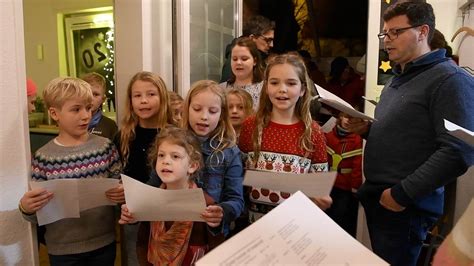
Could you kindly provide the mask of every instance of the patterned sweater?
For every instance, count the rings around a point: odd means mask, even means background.
[[[275,123],[270,121],[268,126],[263,129],[260,155],[258,159],[256,167],[251,162],[254,156],[252,140],[252,136],[255,125],[255,117],[253,116],[244,121],[242,126],[242,130],[239,141],[239,147],[244,155],[245,169],[256,169],[262,171],[268,171],[280,173],[305,173],[319,171],[328,171],[328,164],[325,140],[323,133],[318,125],[314,121],[312,125],[312,139],[314,151],[309,153],[301,149],[298,144],[305,128],[302,121],[292,125],[284,125]],[[255,221],[291,195],[289,193],[254,187],[251,191],[250,197],[249,216],[250,222]]]
[[[32,163],[32,180],[39,181],[68,178],[120,178],[121,164],[117,150],[110,140],[91,134],[85,144],[72,147],[59,146],[53,139],[38,150],[35,154]],[[45,225],[46,229],[45,238],[49,253],[55,255],[77,254],[95,250],[112,243],[115,239],[114,206],[103,206],[81,212],[80,218],[67,218]],[[33,223],[37,222],[36,215],[22,215],[25,219]]]

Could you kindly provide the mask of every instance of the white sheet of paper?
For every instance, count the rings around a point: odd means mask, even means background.
[[[105,195],[105,191],[115,187],[119,184],[120,179],[106,178],[98,178],[96,179],[80,179],[78,183],[78,187],[79,205],[80,211],[82,211],[105,205],[117,205],[108,199]]]
[[[213,250],[197,262],[197,266],[208,265],[389,265],[348,234],[333,221],[301,192],[298,192],[241,232]]]
[[[52,180],[36,182],[32,181],[30,185],[32,189],[37,188],[43,188],[50,192],[54,193],[53,198],[42,208],[36,212],[39,226],[51,223],[66,218],[76,218],[80,217],[80,211],[78,201],[78,188],[77,183],[78,179],[58,179],[56,180]]]
[[[244,185],[270,189],[284,192],[293,193],[297,191],[301,191],[306,195],[310,197],[320,197],[329,195],[334,183],[337,173],[338,172],[319,172],[304,174],[281,173],[247,170],[244,179]]]
[[[315,83],[319,96],[315,96],[315,97],[319,97],[318,99],[319,101],[328,105],[353,117],[367,119],[371,121],[375,120],[374,118],[364,113],[360,112],[356,110],[348,103],[339,97],[332,93],[326,90],[320,86],[316,84]]]
[[[337,120],[335,117],[331,117],[321,128],[324,133],[328,133],[332,131],[332,129],[336,126]]]
[[[474,146],[474,132],[471,131],[458,125],[451,122],[445,119],[444,118],[444,123],[445,127],[448,131],[448,133],[462,140],[472,146]]]
[[[122,180],[125,192],[126,203],[129,210],[137,221],[204,221],[199,215],[205,211],[206,205],[203,190],[199,188],[200,189],[167,190],[153,187],[122,174]]]

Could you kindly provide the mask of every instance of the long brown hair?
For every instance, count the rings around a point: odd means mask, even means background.
[[[166,85],[161,77],[153,73],[145,71],[142,71],[135,74],[130,81],[127,88],[127,97],[124,108],[125,112],[120,131],[120,149],[124,166],[127,164],[130,148],[130,144],[135,138],[135,128],[139,122],[138,116],[133,112],[132,101],[132,88],[134,83],[138,80],[152,83],[157,89],[160,100],[160,107],[158,113],[157,128],[162,128],[171,123],[172,119],[172,115],[169,109],[169,98]]]
[[[255,128],[252,135],[253,148],[255,153],[254,162],[256,163],[260,154],[263,128],[268,126],[270,120],[272,109],[272,104],[267,93],[267,90],[269,74],[272,68],[277,65],[287,64],[293,67],[301,83],[301,88],[304,92],[303,96],[298,99],[294,111],[296,117],[304,123],[305,129],[299,141],[300,148],[307,152],[313,152],[312,133],[312,120],[310,112],[311,94],[312,82],[308,75],[303,59],[298,55],[294,53],[286,53],[288,54],[277,55],[269,59],[269,61],[265,72],[264,81],[261,93],[259,105],[255,118]]]
[[[251,38],[247,37],[239,37],[235,42],[231,49],[231,51],[237,46],[246,47],[249,51],[254,60],[255,64],[253,67],[252,76],[252,83],[257,83],[262,81],[263,77],[264,68],[262,59],[255,43]],[[231,75],[229,79],[228,83],[231,84],[235,83],[236,79],[235,73],[231,72]],[[232,59],[232,51],[231,53],[231,61]]]
[[[220,98],[221,104],[221,113],[218,124],[214,130],[210,133],[211,143],[211,147],[214,151],[213,150],[213,154],[217,152],[222,152],[226,148],[230,147],[235,146],[236,142],[236,135],[231,123],[230,122],[227,105],[225,93],[224,92],[215,81],[209,80],[201,80],[194,83],[188,93],[184,103],[183,116],[181,123],[182,127],[192,131],[192,129],[189,123],[189,111],[191,100],[193,97],[201,92],[208,90],[215,94]],[[217,146],[213,147],[213,142],[217,143]]]

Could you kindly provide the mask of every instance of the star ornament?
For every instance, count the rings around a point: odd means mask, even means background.
[[[381,69],[385,72],[386,72],[390,69],[392,69],[392,67],[390,65],[390,61],[381,61],[381,63],[379,67],[379,69]]]
[[[391,0],[386,0],[384,1],[388,4],[390,4]]]

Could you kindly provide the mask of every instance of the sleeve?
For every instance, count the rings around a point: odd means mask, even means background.
[[[362,151],[360,151],[360,154],[353,157],[352,161],[351,184],[352,192],[354,192],[361,186],[362,182]],[[354,146],[354,150],[361,150],[362,148],[362,140],[359,136]]]
[[[467,171],[468,167],[474,163],[474,148],[450,135],[444,127],[444,118],[469,130],[474,131],[474,103],[474,79],[466,74],[459,68],[456,74],[451,75],[444,80],[431,96],[430,109],[430,118],[434,127],[438,145],[436,151],[421,165],[411,174],[400,183],[392,187],[391,194],[394,199],[402,206],[407,206],[416,201],[417,199],[427,195],[438,188],[448,184]]]
[[[240,216],[244,207],[243,190],[243,169],[242,162],[240,156],[240,150],[235,146],[230,149],[230,157],[225,159],[229,161],[225,163],[227,166],[224,175],[224,182],[222,192],[221,201],[219,204],[223,209],[224,214],[222,224],[229,224],[233,221]]]
[[[108,146],[109,168],[109,178],[114,178],[119,179],[122,177],[120,176],[122,169],[122,165],[118,151],[114,144],[112,142],[108,142]]]
[[[312,152],[311,161],[311,165],[310,172],[326,172],[329,170],[328,163],[326,144],[326,140],[324,134],[319,126],[314,121],[312,124],[312,137],[313,147],[314,151]]]

